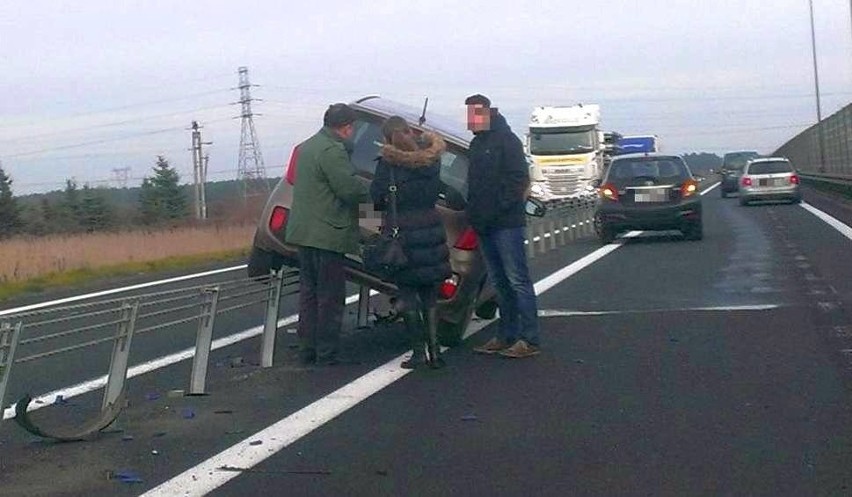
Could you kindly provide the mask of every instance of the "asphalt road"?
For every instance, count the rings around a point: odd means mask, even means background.
[[[744,207],[712,192],[704,197],[705,240],[690,243],[668,234],[624,239],[605,251],[590,238],[533,259],[534,280],[539,281],[557,272],[559,282],[539,295],[544,351],[534,359],[516,361],[474,355],[470,349],[490,336],[492,323],[473,323],[482,330],[446,354],[447,369],[404,374],[394,367],[406,348],[398,325],[359,330],[350,325],[344,341],[348,363],[330,368],[303,368],[294,364],[293,335],[281,330],[275,368],[257,368],[258,337],[215,351],[205,397],[168,397],[168,390],[187,387],[190,364],[187,360],[131,379],[131,403],[114,430],[88,442],[53,444],[33,439],[11,421],[0,422],[0,495],[139,495],[154,489],[161,495],[346,495],[457,495],[461,496],[532,495],[852,495],[852,416],[850,391],[852,336],[852,265],[848,261],[852,241],[802,206],[778,204]],[[97,407],[101,392],[92,392],[32,414],[47,423],[78,419]],[[46,389],[88,378],[103,370],[80,361],[58,365],[48,373],[29,371]],[[142,348],[132,362],[151,360],[170,346],[183,347],[195,331],[192,327],[171,338],[163,335]],[[806,201],[851,225],[849,208],[809,190]],[[261,323],[256,308],[222,321],[221,336]],[[131,470],[142,482],[124,483],[114,474]],[[231,367],[235,357],[246,358],[240,367]]]

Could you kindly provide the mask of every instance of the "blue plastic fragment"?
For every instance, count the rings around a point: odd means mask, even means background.
[[[126,471],[119,471],[114,474],[114,478],[124,483],[143,483],[142,479],[136,472],[130,471],[124,470]]]
[[[189,408],[186,408],[181,411],[182,418],[187,419],[191,419],[195,417],[195,411]]]

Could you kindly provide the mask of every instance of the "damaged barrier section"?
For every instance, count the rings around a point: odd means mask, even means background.
[[[266,313],[262,335],[260,355],[262,367],[272,366],[280,298],[298,292],[298,271],[285,267],[264,277],[236,279],[211,285],[201,285],[117,299],[50,308],[3,317],[0,323],[0,407],[6,408],[10,381],[21,366],[82,351],[88,354],[100,353],[104,344],[112,344],[109,369],[104,387],[102,407],[95,419],[76,427],[42,428],[30,418],[29,412],[34,410],[32,394],[26,393],[14,404],[15,420],[21,427],[38,436],[63,441],[85,440],[111,425],[126,406],[126,384],[131,346],[135,337],[155,333],[166,333],[180,326],[197,325],[193,362],[187,390],[188,395],[206,395],[206,378],[216,316],[265,303]]]

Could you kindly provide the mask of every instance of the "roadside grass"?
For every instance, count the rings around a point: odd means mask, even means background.
[[[255,224],[226,226],[219,225],[183,227],[153,231],[23,238],[0,241],[0,302],[22,294],[40,292],[50,289],[77,286],[100,279],[189,268],[214,262],[244,259],[249,253]]]

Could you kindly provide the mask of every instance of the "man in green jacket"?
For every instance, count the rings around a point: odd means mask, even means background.
[[[371,202],[368,186],[357,178],[345,144],[354,134],[356,115],[353,109],[344,104],[333,104],[325,111],[323,128],[298,146],[292,207],[286,230],[286,241],[299,246],[300,280],[300,299],[298,333],[300,344],[300,355],[303,362],[330,365],[336,364],[345,299],[344,253],[358,253],[359,243],[359,204]]]

